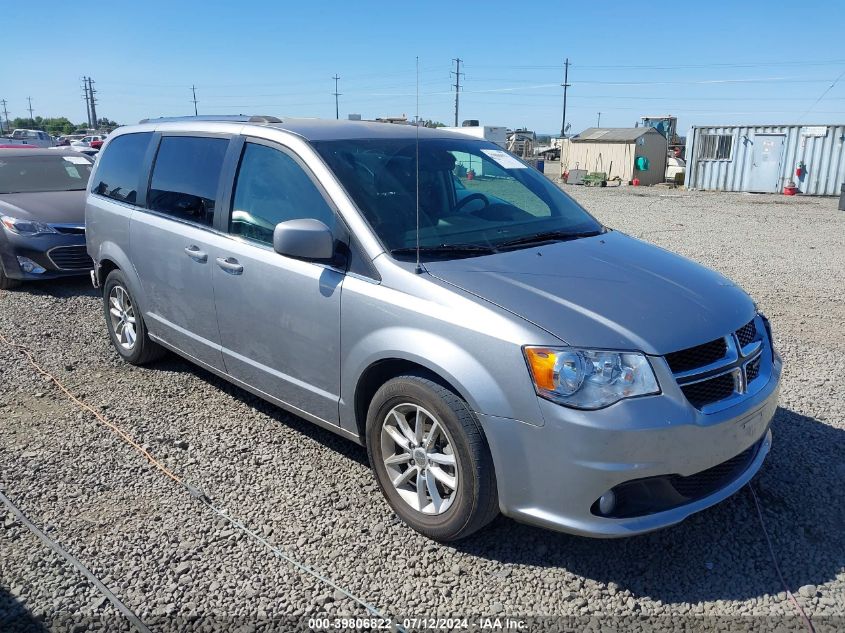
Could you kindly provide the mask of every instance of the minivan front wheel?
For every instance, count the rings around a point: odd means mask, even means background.
[[[164,349],[149,338],[141,313],[134,298],[130,292],[122,272],[114,269],[107,277],[103,286],[104,314],[112,344],[121,357],[130,364],[141,365],[160,358],[164,353]]]
[[[485,525],[498,514],[495,476],[488,446],[477,419],[465,401],[449,389],[423,376],[408,375],[396,378],[383,385],[375,395],[369,408],[367,424],[367,446],[371,464],[382,492],[395,512],[403,521],[422,534],[439,541],[452,541],[468,536]]]

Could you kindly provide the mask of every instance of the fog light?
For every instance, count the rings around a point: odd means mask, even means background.
[[[609,490],[599,498],[598,507],[601,514],[608,515],[612,512],[616,504],[616,498],[615,493],[611,490]]]
[[[20,267],[23,272],[27,273],[40,274],[46,272],[46,269],[41,266],[32,260],[26,257],[18,256],[17,258]]]

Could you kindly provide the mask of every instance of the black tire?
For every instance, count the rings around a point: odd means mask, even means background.
[[[367,417],[366,440],[369,459],[380,489],[397,516],[415,530],[428,537],[441,542],[455,541],[466,537],[482,528],[498,515],[499,510],[494,466],[486,439],[475,415],[465,401],[451,390],[423,375],[404,375],[388,381],[377,391],[370,404]],[[410,506],[394,487],[383,460],[381,436],[382,427],[389,413],[399,404],[417,405],[432,413],[446,429],[454,451],[458,482],[451,505],[441,514],[426,514]]]
[[[161,358],[167,351],[149,338],[143,319],[141,311],[130,292],[124,276],[120,270],[113,270],[107,277],[103,286],[103,303],[104,315],[111,341],[115,349],[125,362],[135,365],[142,365]],[[116,287],[122,288],[134,308],[135,326],[135,338],[133,346],[128,349],[121,343],[114,327],[110,311],[110,299],[112,292]]]
[[[21,280],[12,279],[6,276],[4,268],[2,262],[0,262],[0,289],[6,290],[11,289],[17,287],[21,284]]]

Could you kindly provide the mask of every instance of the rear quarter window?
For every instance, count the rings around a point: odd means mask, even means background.
[[[144,166],[144,158],[152,136],[152,132],[142,132],[122,135],[114,138],[100,157],[95,176],[92,183],[91,192],[119,201],[135,205],[138,187]]]

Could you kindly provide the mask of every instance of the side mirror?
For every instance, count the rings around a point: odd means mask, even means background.
[[[331,231],[323,222],[313,219],[296,219],[282,222],[276,225],[273,236],[273,246],[275,251],[281,255],[304,260],[331,260],[334,255],[334,239]]]

